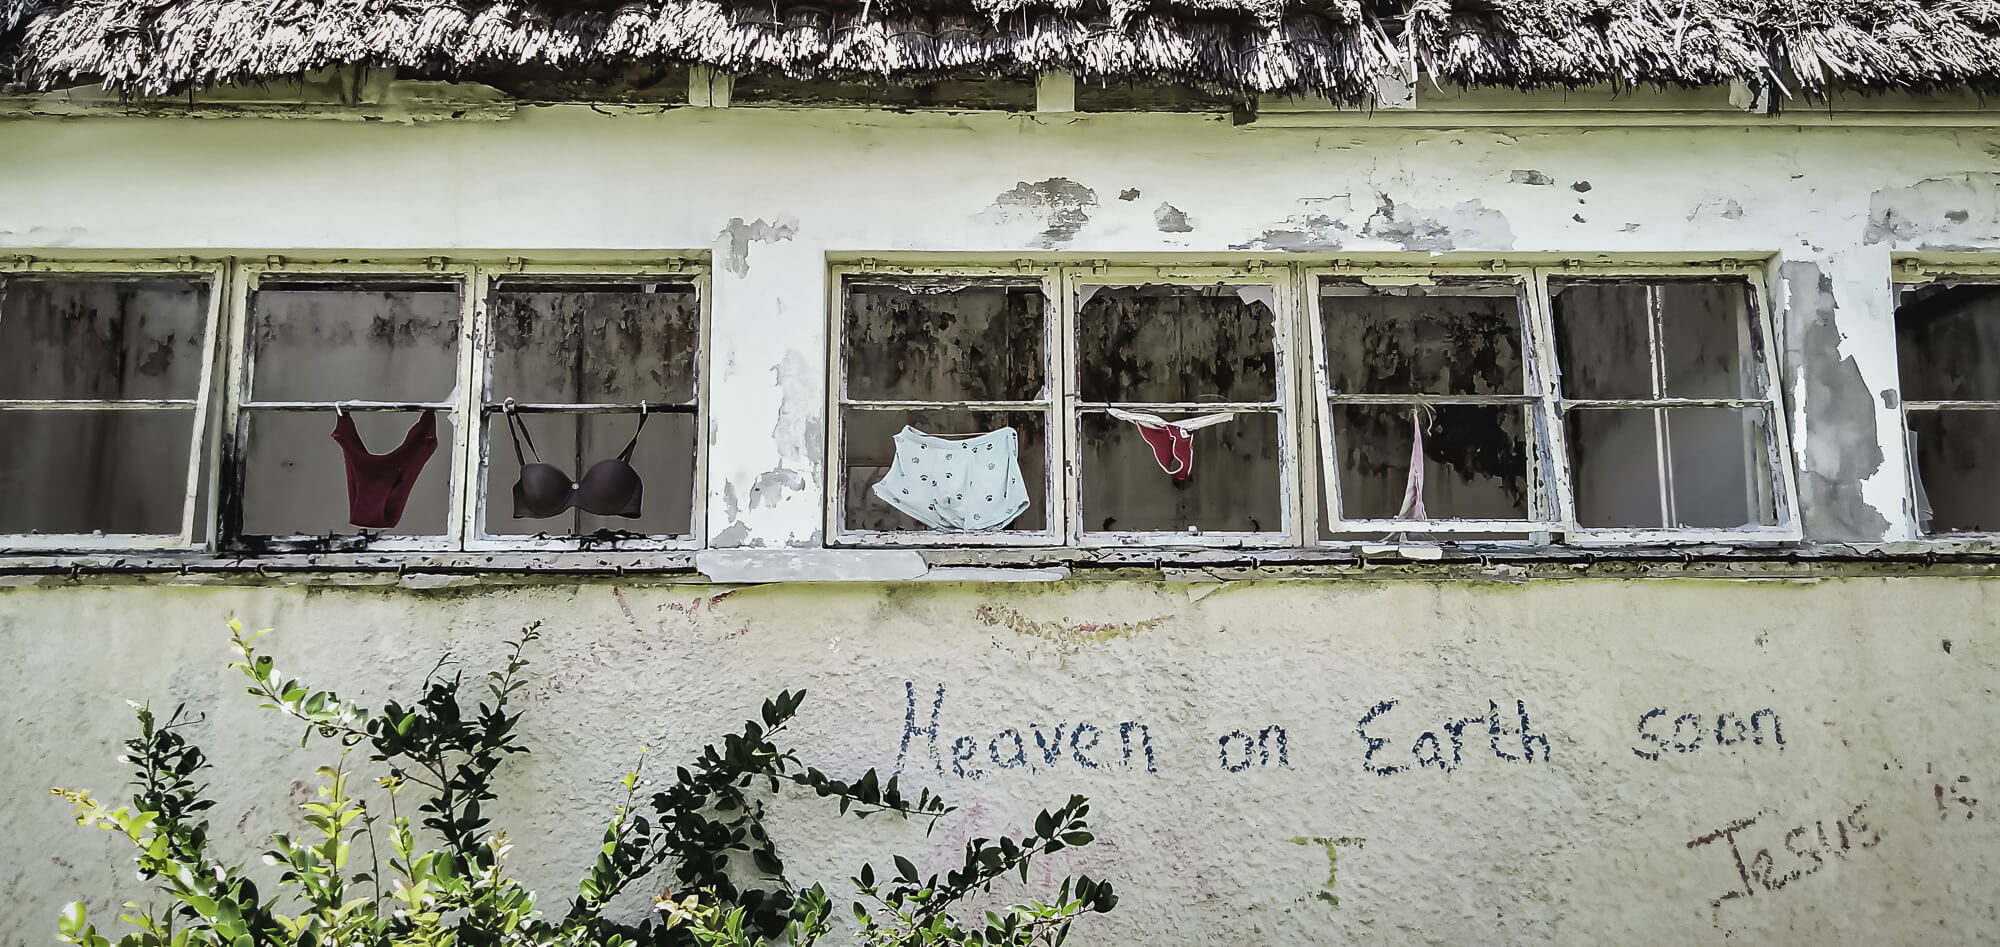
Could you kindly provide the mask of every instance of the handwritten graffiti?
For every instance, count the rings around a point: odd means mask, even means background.
[[[1219,738],[1221,768],[1229,772],[1238,773],[1250,769],[1252,765],[1270,766],[1275,758],[1277,767],[1290,767],[1287,733],[1284,728],[1276,725],[1266,727],[1259,731],[1254,739],[1244,730],[1236,730]],[[1232,762],[1232,750],[1240,748],[1241,760]]]
[[[1654,708],[1641,715],[1637,724],[1638,736],[1650,749],[1636,745],[1631,751],[1641,759],[1657,762],[1666,751],[1682,754],[1696,752],[1706,745],[1728,747],[1748,744],[1760,746],[1768,744],[1781,750],[1785,744],[1779,716],[1771,709],[1758,710],[1746,716],[1729,712],[1720,713],[1711,718],[1703,714],[1683,713],[1666,722],[1669,712],[1666,708]]]
[[[1150,728],[1142,722],[1027,724],[1025,728],[1009,727],[989,735],[963,735],[947,740],[940,725],[946,694],[945,685],[938,684],[928,710],[928,723],[919,725],[919,703],[914,682],[905,682],[906,715],[894,773],[900,776],[911,757],[913,743],[929,759],[935,772],[970,779],[982,779],[993,770],[1023,769],[1034,773],[1071,765],[1083,770],[1142,767],[1147,774],[1159,772]]]
[[[1371,726],[1379,731],[1388,724],[1385,719],[1395,711],[1399,701],[1391,699],[1377,703],[1359,720],[1355,731],[1364,744],[1362,767],[1364,771],[1390,777],[1415,768],[1436,768],[1448,774],[1463,766],[1468,730],[1474,731],[1471,739],[1477,741],[1482,731],[1495,758],[1510,762],[1536,762],[1549,760],[1550,744],[1546,736],[1533,732],[1525,702],[1516,699],[1513,713],[1503,714],[1497,702],[1489,700],[1488,714],[1451,720],[1434,729],[1423,731],[1410,745],[1411,763],[1391,763],[1376,756],[1391,744],[1391,738],[1370,734]]]
[[[1317,844],[1323,846],[1328,862],[1328,874],[1321,890],[1314,893],[1315,898],[1326,902],[1336,909],[1341,906],[1335,891],[1337,872],[1337,849],[1341,847],[1352,847],[1358,849],[1364,847],[1365,839],[1353,837],[1328,838],[1324,837],[1294,837],[1291,842],[1298,845],[1310,845]]]
[[[1867,803],[1856,804],[1845,817],[1792,826],[1783,832],[1774,856],[1772,846],[1759,847],[1746,859],[1747,844],[1738,838],[1758,824],[1759,817],[1742,818],[1687,842],[1688,849],[1699,848],[1720,840],[1726,842],[1742,885],[1711,900],[1711,906],[1717,909],[1726,901],[1751,897],[1760,891],[1775,892],[1824,868],[1829,857],[1847,858],[1853,850],[1871,848],[1881,842],[1881,831],[1871,828],[1864,819]]]

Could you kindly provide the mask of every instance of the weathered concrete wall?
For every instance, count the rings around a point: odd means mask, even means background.
[[[1573,130],[1256,129],[1201,115],[958,115],[691,109],[613,116],[567,106],[527,110],[509,121],[414,127],[332,122],[105,119],[8,123],[0,167],[0,250],[314,251],[611,249],[712,251],[714,272],[708,535],[720,546],[817,545],[822,531],[827,258],[897,251],[1109,254],[1184,253],[1224,262],[1249,252],[1564,253],[1714,252],[1778,257],[1781,349],[1809,539],[1911,539],[1888,284],[1893,251],[2000,248],[1998,132],[1975,129],[1652,128]]]
[[[13,854],[0,861],[0,944],[43,944],[60,902],[83,894],[104,905],[132,887],[123,854],[101,833],[73,828],[48,785],[87,785],[115,796],[125,776],[110,742],[130,720],[122,697],[186,702],[210,715],[198,730],[218,765],[216,827],[229,849],[250,856],[261,832],[302,829],[294,810],[328,751],[300,752],[295,728],[258,711],[227,669],[225,616],[281,629],[269,643],[282,669],[373,703],[404,696],[442,648],[478,667],[525,620],[543,620],[524,727],[535,753],[510,765],[497,822],[519,841],[515,861],[544,896],[562,898],[591,854],[616,779],[644,744],[665,765],[785,686],[810,690],[796,733],[806,759],[842,777],[876,765],[945,793],[962,808],[927,842],[917,826],[835,819],[810,799],[780,806],[779,841],[805,875],[842,883],[863,857],[902,849],[939,868],[966,837],[997,833],[1077,791],[1092,797],[1101,844],[1051,864],[1118,880],[1125,900],[1083,943],[1724,943],[1968,943],[1991,935],[2000,898],[2000,830],[1988,809],[2000,774],[1991,685],[2000,669],[1991,580],[1846,579],[1814,583],[1562,580],[1545,583],[1068,583],[1045,585],[542,586],[434,593],[297,588],[17,588],[0,593],[0,708],[0,822]],[[1335,884],[1319,838],[1364,840],[1339,850]]]

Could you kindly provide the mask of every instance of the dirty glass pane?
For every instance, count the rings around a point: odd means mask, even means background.
[[[1428,519],[1527,519],[1530,486],[1526,435],[1530,423],[1527,406],[1446,405],[1423,409],[1408,405],[1332,405],[1334,448],[1341,492],[1340,505],[1344,519],[1385,519],[1398,517],[1411,486],[1410,463],[1417,424],[1423,425],[1424,465],[1420,496]]]
[[[963,410],[885,411],[849,409],[843,415],[846,467],[843,522],[846,529],[927,532],[932,528],[882,498],[873,488],[890,474],[898,448],[893,437],[907,426],[927,434],[963,440],[954,436],[985,434],[1009,426],[1017,432],[1018,466],[1029,505],[1002,530],[1006,532],[1037,532],[1047,529],[1046,478],[1048,451],[1048,419],[1045,411],[969,411]],[[983,473],[976,464],[969,468],[973,493],[968,495],[958,482],[963,465],[951,464],[952,478],[936,478],[939,488],[921,479],[922,456],[912,456],[916,463],[908,469],[917,482],[884,487],[895,491],[902,504],[930,506],[934,498],[924,494],[936,488],[968,511],[994,509],[983,505],[1007,470],[1004,452],[994,466],[989,463]],[[746,501],[754,505],[759,499],[755,494]]]
[[[178,278],[49,278],[13,278],[0,283],[0,399],[73,400],[196,399],[206,351],[204,340],[210,289],[205,280]]]
[[[254,536],[356,534],[361,530],[350,523],[349,489],[343,450],[331,437],[337,418],[333,411],[301,411],[249,410],[242,532]],[[369,528],[369,532],[400,536],[446,534],[454,418],[441,410],[436,416],[437,449],[417,471],[400,520],[394,528]],[[420,412],[352,412],[358,433],[369,452],[380,456],[397,451],[420,418]]]
[[[1757,355],[1749,334],[1752,326],[1749,287],[1740,280],[1663,280],[1655,281],[1552,282],[1552,314],[1563,395],[1572,399],[1763,398],[1756,380]]]
[[[563,285],[502,282],[489,296],[493,341],[490,401],[512,398],[526,403],[692,403],[695,397],[697,356],[700,336],[699,298],[693,285],[668,283],[590,284]]]
[[[1902,397],[1906,401],[2000,401],[2000,285],[1986,284],[1941,283],[1900,287],[1895,315]]]
[[[1103,413],[1086,411],[1080,417],[1082,495],[1079,507],[1085,532],[1160,531],[1186,533],[1191,526],[1205,532],[1277,532],[1283,530],[1279,418],[1269,413],[1239,413],[1225,423],[1193,430],[1185,452],[1191,460],[1191,476],[1178,481],[1166,471],[1181,466],[1169,443],[1165,466],[1136,425]],[[1167,421],[1185,419],[1189,415],[1160,412]]]
[[[253,364],[252,400],[326,402],[345,400],[436,403],[451,399],[456,380],[456,343],[460,325],[460,292],[457,283],[314,283],[266,282],[250,298],[248,335]]]
[[[594,464],[617,457],[638,433],[630,464],[641,478],[641,515],[636,518],[588,513],[572,509],[550,518],[515,518],[514,490],[521,468],[504,414],[490,414],[487,427],[489,467],[483,529],[490,535],[590,536],[607,539],[647,536],[684,536],[691,533],[697,421],[693,414],[650,414],[642,431],[637,429],[638,414],[537,413],[516,415],[535,445],[531,453],[524,441],[521,454],[532,464],[537,456],[573,479],[585,477]],[[791,488],[803,489],[802,476]]]
[[[937,283],[904,285],[850,284],[846,297],[842,364],[846,377],[846,398],[865,401],[1022,401],[1044,398],[1046,366],[1045,339],[1046,300],[1038,285]]]
[[[1343,394],[1518,395],[1526,393],[1520,310],[1515,286],[1505,283],[1456,284],[1439,286],[1375,287],[1329,283],[1322,286],[1321,309],[1330,391]]]
[[[1084,286],[1079,293],[1076,361],[1082,399],[1089,402],[1135,403],[1237,402],[1266,403],[1277,400],[1273,288],[1268,285],[1218,285],[1196,286],[1148,285],[1144,286]]]
[[[1908,420],[1910,435],[1914,440],[1914,460],[1922,497],[1927,500],[1931,511],[1926,532],[1935,535],[1958,533],[2000,533],[2000,490],[1995,489],[1996,479],[2000,479],[2000,411],[1983,410],[1909,411]]]
[[[54,533],[177,534],[181,533],[193,416],[192,409],[101,411],[0,411],[0,496],[0,534]]]
[[[1606,528],[1688,528],[1737,529],[1776,524],[1768,455],[1769,423],[1765,409],[1703,408],[1575,409],[1567,417],[1577,518],[1582,526]]]

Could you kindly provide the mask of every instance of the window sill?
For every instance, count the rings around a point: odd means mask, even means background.
[[[653,583],[750,584],[797,582],[1047,582],[1086,578],[1216,582],[1288,579],[1526,581],[1584,578],[1812,579],[1853,575],[2000,575],[2000,539],[1868,544],[1788,544],[1768,546],[1631,546],[1611,548],[1477,544],[1350,548],[1239,549],[1192,548],[1016,549],[974,548],[869,551],[825,548],[646,553],[335,554],[246,557],[196,553],[48,555],[0,552],[0,586],[131,585],[229,586],[298,585],[397,587],[419,590],[489,585],[501,586],[629,578]]]

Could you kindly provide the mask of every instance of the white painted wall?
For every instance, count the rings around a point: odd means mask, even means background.
[[[783,686],[813,690],[800,731],[833,773],[897,764],[910,685],[921,725],[941,684],[940,736],[974,738],[981,780],[939,771],[918,737],[905,770],[966,808],[924,848],[937,859],[968,834],[990,834],[1075,791],[1094,797],[1105,843],[1068,863],[1125,882],[1125,905],[1084,942],[1329,942],[1802,943],[1974,941],[1994,927],[1996,831],[1975,798],[1992,795],[1994,634],[1988,580],[1832,577],[1819,582],[1577,581],[1514,585],[1322,580],[1221,587],[1133,581],[1018,586],[806,585],[741,589],[584,583],[425,592],[406,587],[105,587],[79,582],[0,591],[0,711],[0,816],[15,853],[0,862],[0,944],[44,943],[57,904],[83,893],[103,904],[130,877],[107,840],[68,827],[51,783],[117,790],[126,696],[208,709],[225,812],[250,814],[218,826],[241,853],[288,821],[315,758],[251,727],[256,711],[225,672],[224,617],[280,627],[280,662],[381,702],[447,647],[484,654],[525,620],[545,620],[530,736],[542,750],[514,770],[509,812],[526,874],[551,898],[573,883],[613,780],[641,744],[683,752]],[[7,123],[0,155],[0,253],[137,251],[343,256],[360,251],[708,250],[714,263],[708,531],[754,547],[820,542],[828,258],[903,251],[1106,254],[1173,252],[1226,261],[1250,252],[1708,252],[1780,257],[1781,339],[1809,539],[1908,539],[1889,287],[1893,250],[2000,248],[2000,131],[1794,129],[1401,130],[1241,128],[1204,116],[905,115],[697,109],[619,117],[560,107],[483,125],[119,119]],[[1387,740],[1376,760],[1404,764],[1424,730],[1521,702],[1551,758],[1509,763],[1474,738],[1459,769],[1371,773],[1360,719],[1394,699],[1366,732]],[[811,875],[838,880],[864,855],[926,844],[890,824],[832,827],[801,804],[787,846]],[[1104,734],[1091,771],[1069,751],[1030,770],[993,768],[985,753],[1000,731],[1086,724]],[[1781,719],[1786,740],[1639,756],[1684,713],[1705,721],[1767,709]],[[1288,732],[1289,763],[1227,771],[1218,740],[1276,724]],[[1156,742],[1158,773],[1112,761],[1118,723],[1143,722]],[[1736,840],[1747,864],[1769,849],[1772,885],[1744,881],[1724,844],[1690,841],[1752,817]],[[1338,910],[1322,900],[1326,855],[1294,837],[1365,837],[1339,857]],[[1833,838],[1859,805],[1846,850],[1813,860],[1819,825]]]

